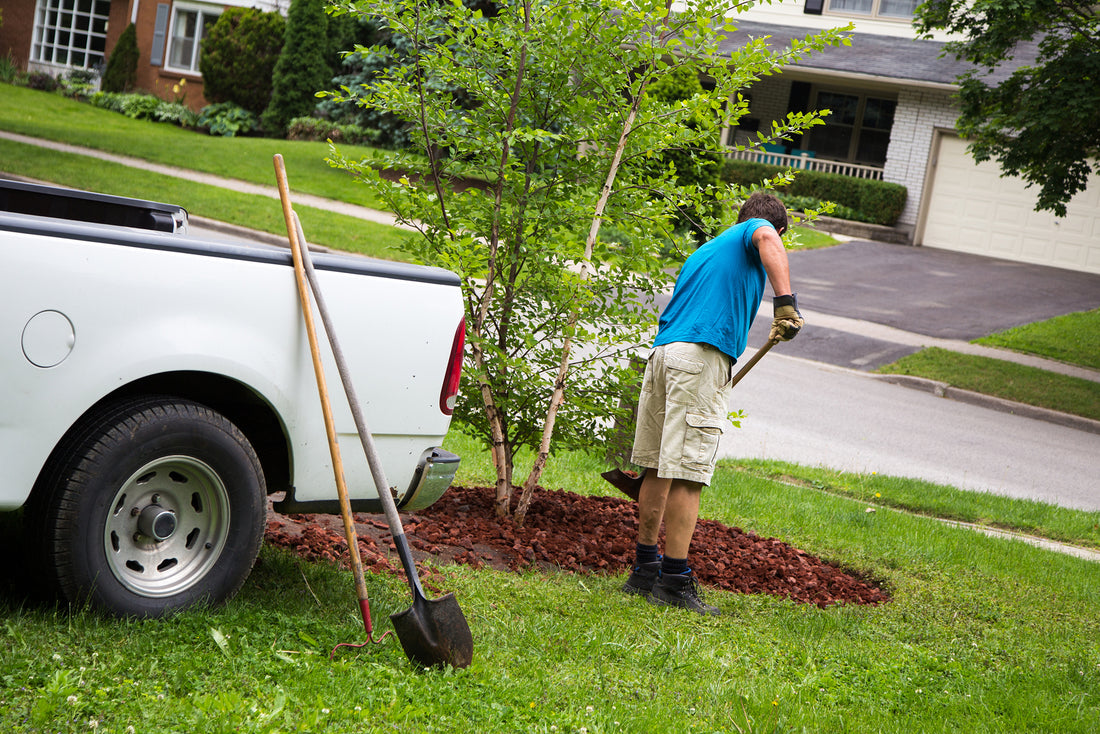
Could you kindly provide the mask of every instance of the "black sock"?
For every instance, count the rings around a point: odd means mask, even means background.
[[[645,545],[638,543],[636,545],[636,559],[635,564],[639,566],[646,563],[652,563],[661,559],[658,553],[658,547],[656,544],[652,545]]]
[[[671,558],[666,555],[662,560],[661,571],[662,575],[682,575],[688,571],[687,558],[681,559]]]

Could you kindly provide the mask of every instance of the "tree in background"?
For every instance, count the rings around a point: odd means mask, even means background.
[[[924,34],[943,29],[963,38],[948,43],[945,52],[978,67],[959,77],[961,114],[956,126],[970,142],[968,149],[978,162],[995,159],[1005,174],[1017,176],[1040,188],[1036,210],[1049,210],[1064,217],[1067,202],[1086,187],[1100,152],[1100,14],[1096,3],[1085,0],[989,0],[929,0],[915,10],[915,26]],[[1030,43],[1037,43],[1038,55],[1034,63],[1020,67],[1004,81],[990,82],[985,76]]]
[[[331,59],[327,17],[325,13],[325,0],[293,0],[288,14],[283,52],[275,63],[272,96],[261,118],[266,133],[274,135],[283,135],[292,118],[311,115],[318,101],[317,93],[328,88],[335,59]]]
[[[476,436],[491,450],[496,471],[496,511],[501,518],[511,512],[515,453],[524,446],[535,454],[513,517],[521,525],[552,448],[593,448],[608,438],[615,416],[625,412],[620,399],[636,394],[638,376],[625,357],[650,340],[655,318],[652,296],[671,284],[669,252],[686,243],[671,227],[679,209],[699,211],[702,227],[714,233],[730,221],[705,215],[712,203],[726,216],[745,191],[715,184],[680,186],[675,165],[655,165],[669,150],[717,151],[716,129],[746,113],[735,92],[776,68],[843,38],[838,30],[823,31],[784,50],[771,50],[757,39],[730,55],[719,54],[725,15],[736,11],[740,0],[689,0],[673,15],[664,0],[507,0],[497,4],[493,17],[460,3],[431,0],[348,0],[340,9],[376,17],[408,46],[404,62],[383,66],[359,104],[390,112],[407,123],[413,150],[392,152],[382,161],[349,161],[334,148],[332,160],[372,185],[399,219],[419,231],[406,245],[415,259],[454,270],[463,279],[469,348],[456,424]],[[664,76],[707,73],[715,88],[670,102],[645,91]],[[798,132],[821,121],[817,113],[793,113],[765,139]],[[396,183],[381,177],[382,167],[411,173]],[[379,46],[358,52],[393,57],[392,47]],[[484,181],[484,187],[454,186],[458,179]]]
[[[272,94],[272,72],[282,48],[285,25],[285,19],[277,12],[264,12],[254,8],[233,7],[225,10],[211,28],[202,45],[199,64],[204,83],[203,94],[210,103],[231,102],[258,116],[267,106]]]
[[[719,183],[725,158],[712,143],[704,147],[689,147],[666,150],[656,164],[674,167],[677,184],[681,186],[709,187]],[[658,100],[664,105],[672,105],[706,93],[695,69],[682,67],[678,70],[655,79],[649,86],[645,94]],[[716,233],[703,230],[701,213],[689,208],[680,208],[675,218],[676,230],[690,231],[699,245],[709,239]],[[682,123],[694,128],[708,125],[716,142],[721,132],[721,127],[714,127],[719,118],[709,115],[687,120]],[[720,213],[720,208],[716,208],[717,202],[711,202],[706,213],[712,218]]]
[[[102,90],[108,92],[127,92],[133,89],[136,83],[139,54],[136,35],[136,27],[132,22],[121,33],[117,42],[108,59],[101,83]]]

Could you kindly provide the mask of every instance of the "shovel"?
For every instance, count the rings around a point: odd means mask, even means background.
[[[603,478],[624,494],[634,501],[638,500],[641,486],[645,475],[646,469],[636,475],[617,468],[601,473]],[[741,368],[732,379],[730,384],[731,388],[739,382],[748,372],[779,340],[774,338],[765,343]]]
[[[316,369],[321,369],[308,298],[302,278],[307,278],[324,325],[355,423],[390,530],[397,551],[413,595],[413,603],[411,607],[390,617],[402,648],[409,659],[423,666],[465,668],[472,662],[473,644],[471,631],[454,595],[449,593],[435,600],[427,599],[421,586],[418,573],[372,436],[364,420],[344,356],[339,344],[315,274],[299,221],[290,206],[285,169],[281,155],[275,155],[275,167],[298,280]],[[354,534],[346,491],[339,492],[342,481],[337,481],[341,510],[349,537]],[[326,423],[331,422],[331,412],[327,405],[327,392],[322,388],[322,402],[326,412]],[[335,430],[329,429],[330,445],[335,443]],[[323,370],[318,372],[318,385],[323,385]],[[364,620],[369,634],[369,616]],[[334,458],[339,448],[333,448]]]

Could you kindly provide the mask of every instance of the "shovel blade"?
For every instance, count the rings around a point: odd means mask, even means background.
[[[616,468],[601,474],[602,477],[618,490],[634,501],[638,501],[641,487],[645,472],[644,470],[639,474],[628,473],[620,469]]]
[[[412,607],[390,616],[399,641],[407,657],[414,662],[425,667],[442,667],[449,665],[455,668],[465,668],[472,662],[473,644],[471,630],[452,592],[431,600],[415,594]]]

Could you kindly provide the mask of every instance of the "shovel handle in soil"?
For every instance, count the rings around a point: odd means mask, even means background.
[[[315,301],[323,322],[349,405],[391,533],[392,538],[413,595],[413,605],[403,612],[391,615],[399,642],[410,659],[429,667],[447,665],[457,668],[467,667],[472,660],[473,645],[471,631],[452,593],[431,601],[425,597],[414,561],[372,435],[365,422],[346,361],[328,311],[297,216],[292,211],[288,213],[288,229],[294,228],[294,239],[299,240],[302,268],[312,289]],[[276,170],[281,167],[281,158],[276,156]]]
[[[295,226],[296,218],[291,208],[284,164],[281,155],[275,155],[276,176],[291,246],[296,282],[309,342],[313,365],[323,412],[328,443],[332,460],[340,508],[351,560],[360,609],[367,635],[371,639],[372,629],[368,598],[357,535],[354,525],[331,408],[309,296],[306,286],[302,240],[299,235],[300,230]],[[388,632],[378,640],[369,640],[373,642],[381,642]]]

